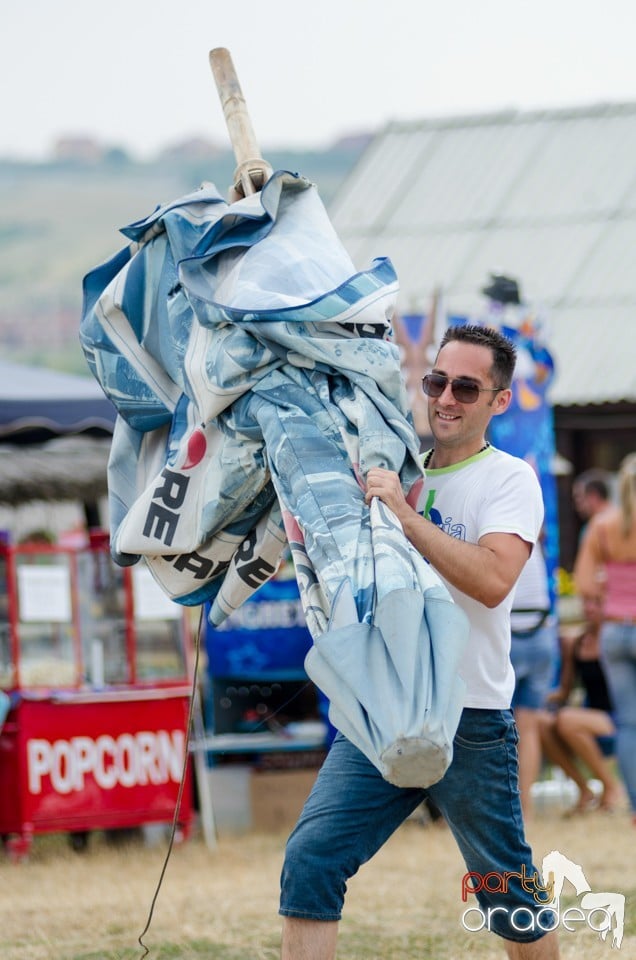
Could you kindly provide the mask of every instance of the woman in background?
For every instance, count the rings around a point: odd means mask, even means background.
[[[622,460],[618,476],[619,504],[600,513],[591,519],[582,542],[575,566],[575,577],[578,589],[586,603],[601,603],[603,612],[600,638],[601,658],[614,708],[614,717],[617,733],[617,761],[628,795],[634,824],[636,825],[636,452]]]
[[[582,814],[594,810],[612,812],[620,805],[623,796],[621,784],[609,759],[616,751],[616,729],[612,718],[613,708],[599,655],[600,647],[600,612],[586,604],[586,627],[579,636],[563,636],[560,641],[561,657],[559,684],[547,697],[547,709],[540,714],[541,739],[544,752],[552,764],[558,764],[579,789],[579,801],[567,812],[567,816]],[[602,785],[602,794],[598,799],[587,780],[590,774]],[[585,694],[580,705],[570,701],[572,692]]]

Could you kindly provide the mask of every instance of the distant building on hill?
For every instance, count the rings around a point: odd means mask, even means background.
[[[205,160],[217,156],[221,153],[225,152],[227,148],[203,137],[191,137],[184,140],[179,141],[169,145],[160,152],[158,157],[160,160],[181,161],[189,162],[194,161]]]
[[[53,158],[57,161],[65,161],[98,162],[102,160],[107,152],[106,148],[91,137],[79,135],[68,135],[58,138],[54,143],[52,152]]]

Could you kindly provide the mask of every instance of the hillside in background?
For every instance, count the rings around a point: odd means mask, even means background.
[[[151,163],[133,162],[123,151],[113,150],[92,157],[66,156],[47,163],[0,161],[0,346],[2,358],[83,373],[87,370],[78,341],[83,275],[111,256],[127,242],[118,229],[151,213],[157,205],[194,190],[204,181],[212,181],[224,196],[231,183],[236,161],[230,151],[194,149],[191,143],[188,148],[167,151]],[[347,139],[325,151],[271,151],[266,156],[274,169],[290,169],[315,182],[326,207],[370,139],[363,136]]]

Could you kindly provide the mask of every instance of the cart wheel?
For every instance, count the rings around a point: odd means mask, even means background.
[[[83,831],[79,832],[72,832],[69,836],[69,843],[73,851],[80,853],[87,850],[89,841],[89,835],[88,831]]]

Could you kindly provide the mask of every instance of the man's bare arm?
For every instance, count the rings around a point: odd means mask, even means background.
[[[531,545],[515,534],[493,533],[483,536],[476,545],[450,536],[430,521],[422,517],[405,501],[398,474],[375,467],[367,476],[367,492],[365,498],[369,503],[373,496],[379,497],[397,516],[407,537],[413,545],[449,583],[465,594],[491,608],[501,603],[513,587],[531,551]]]

